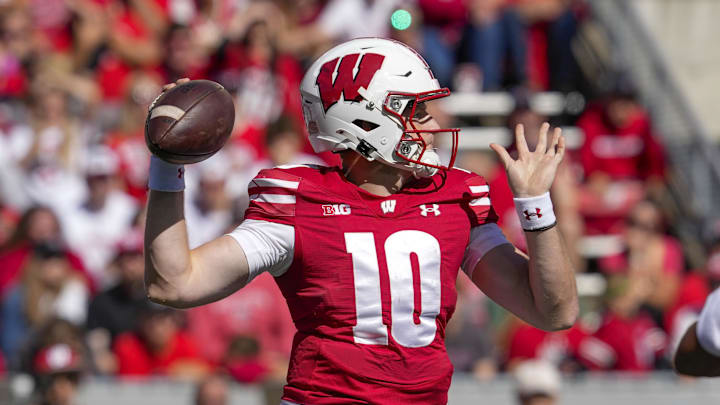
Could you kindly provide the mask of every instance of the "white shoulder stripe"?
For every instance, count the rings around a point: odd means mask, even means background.
[[[278,187],[290,189],[297,189],[299,185],[299,182],[269,178],[254,178],[251,183],[258,187]]]
[[[286,165],[282,165],[276,166],[276,168],[283,169],[303,168],[309,168],[310,166],[306,164],[288,164]]]
[[[471,206],[487,206],[491,205],[491,202],[489,197],[481,197],[483,198],[478,198],[473,200],[468,204]]]
[[[173,105],[161,105],[153,108],[151,112],[150,119],[153,119],[160,116],[169,117],[178,120],[184,116],[185,111],[178,107]]]
[[[478,193],[489,192],[489,186],[487,185],[482,185],[478,186],[471,186],[469,187],[472,193]]]
[[[290,204],[296,204],[296,197],[292,195],[274,194],[254,194],[250,196],[250,200],[260,202],[267,203]]]

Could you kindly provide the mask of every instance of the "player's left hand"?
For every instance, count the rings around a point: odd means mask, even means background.
[[[554,180],[558,167],[562,160],[565,152],[565,141],[560,128],[555,128],[552,135],[552,139],[548,148],[548,133],[551,126],[546,122],[540,127],[538,143],[534,151],[530,152],[525,137],[523,124],[519,124],[515,130],[515,141],[518,153],[518,159],[513,159],[503,146],[491,143],[490,147],[495,151],[505,167],[510,187],[515,197],[520,198],[538,196],[548,192]]]

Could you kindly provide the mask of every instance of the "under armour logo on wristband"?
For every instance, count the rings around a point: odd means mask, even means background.
[[[527,210],[524,210],[524,214],[527,221],[528,219],[528,221],[532,219],[531,217],[537,217],[537,219],[543,218],[541,217],[543,216],[541,213],[541,208],[535,208],[536,213],[532,213]]]
[[[180,167],[177,169],[178,173],[177,175],[178,179],[182,179],[184,175],[184,167]]]

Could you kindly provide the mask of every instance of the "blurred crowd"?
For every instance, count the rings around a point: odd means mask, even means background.
[[[470,120],[451,116],[435,106],[434,115],[454,125],[524,125],[532,145],[542,121],[579,127],[584,137],[568,155],[551,193],[559,222],[580,273],[594,275],[600,286],[582,296],[583,317],[573,329],[555,334],[534,329],[498,309],[464,277],[459,280],[458,308],[447,330],[447,347],[457,370],[484,380],[527,361],[539,361],[566,374],[606,370],[641,372],[669,367],[668,354],[679,334],[695,318],[707,294],[720,282],[720,242],[708,248],[709,261],[703,269],[689,269],[663,203],[668,171],[662,145],[630,81],[621,76],[600,90],[578,56],[577,39],[592,21],[592,14],[580,0],[2,0],[0,8],[0,375],[22,373],[34,376],[40,403],[64,404],[83,376],[165,376],[204,381],[197,392],[223,397],[226,378],[241,383],[273,383],[284,379],[294,329],[282,296],[267,273],[224,301],[181,312],[150,304],[144,296],[142,239],[149,158],[143,134],[146,111],[163,84],[183,77],[213,79],[224,85],[234,97],[237,118],[230,142],[217,156],[187,169],[186,214],[191,246],[195,247],[233,229],[242,219],[247,202],[246,185],[260,169],[290,163],[338,164],[333,154],[314,155],[305,139],[298,87],[306,66],[324,50],[341,41],[362,36],[393,37],[409,44],[423,53],[442,85],[460,93],[505,91],[513,95],[516,107],[509,116]],[[522,249],[524,242],[502,167],[488,150],[462,150],[458,165],[488,178],[493,204],[508,238]],[[587,102],[571,113],[546,118],[532,108],[532,94],[545,90],[579,95]],[[391,25],[391,14],[402,7],[413,19],[409,27]]]

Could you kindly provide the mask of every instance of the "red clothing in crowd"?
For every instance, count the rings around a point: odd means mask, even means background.
[[[28,86],[28,75],[20,60],[8,54],[3,57],[0,61],[0,96],[5,97],[21,97],[26,94]]]
[[[676,322],[679,318],[683,318],[689,314],[698,315],[702,309],[706,299],[710,292],[710,283],[707,277],[696,272],[691,272],[685,276],[680,284],[678,293],[674,304],[664,313],[664,323],[666,330],[670,335],[677,331],[674,329],[679,326]]]
[[[634,179],[645,180],[653,176],[663,177],[665,169],[665,162],[663,149],[661,145],[655,138],[650,127],[650,120],[644,112],[638,112],[624,128],[614,128],[606,121],[604,110],[601,106],[596,105],[588,108],[576,124],[585,132],[585,141],[580,151],[580,158],[586,178],[594,173],[599,172],[607,174],[614,180],[629,180]]]
[[[182,331],[171,338],[170,342],[162,353],[152,353],[147,347],[139,336],[133,333],[126,333],[117,337],[114,346],[114,350],[118,363],[117,374],[123,376],[133,375],[137,376],[160,375],[172,374],[173,367],[183,363],[193,362],[200,364],[204,363],[195,340]]]
[[[664,248],[663,249],[663,266],[664,274],[669,275],[678,275],[682,273],[684,269],[684,256],[680,242],[671,236],[665,236],[663,239]],[[616,274],[625,272],[629,268],[628,258],[626,253],[620,253],[616,255],[601,258],[599,262],[600,269],[607,274]]]
[[[147,184],[149,168],[150,153],[146,145],[143,131],[139,131],[134,134],[111,134],[105,143],[115,151],[120,163],[118,172],[122,178],[125,192],[137,200],[141,204],[145,204],[147,193]]]
[[[665,349],[667,340],[666,335],[661,329],[657,327],[649,316],[640,313],[630,318],[624,318],[609,312],[598,330],[590,337],[583,341],[579,349],[580,358],[586,366],[592,370],[608,370],[642,372],[652,370],[659,354]]]
[[[449,43],[454,43],[460,40],[464,29],[468,19],[468,13],[467,2],[463,0],[419,0],[418,5],[422,14],[423,22],[424,26],[439,28],[442,33],[443,39]]]
[[[23,245],[0,253],[0,298],[18,281],[21,276],[22,270],[25,264],[32,254],[32,247],[27,245]],[[94,284],[92,279],[86,271],[80,258],[71,252],[66,252],[67,259],[72,269],[80,275],[86,283],[90,290],[94,292]]]
[[[551,332],[543,331],[525,323],[519,323],[513,330],[509,337],[509,344],[506,357],[508,363],[518,360],[537,359],[543,359],[559,363],[562,359],[575,356],[582,341],[587,335],[579,325],[576,325],[570,329],[565,331]]]
[[[203,343],[200,349],[204,357],[218,364],[222,362],[229,343],[235,336],[244,335],[255,337],[260,345],[260,359],[264,364],[280,359],[285,363],[289,358],[295,328],[283,296],[270,274],[265,273],[259,276],[238,292],[220,301],[192,309],[187,312],[188,320],[188,333],[197,341]]]

